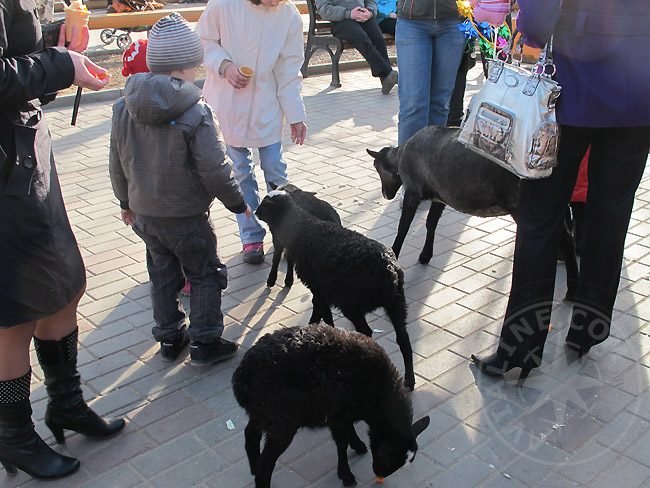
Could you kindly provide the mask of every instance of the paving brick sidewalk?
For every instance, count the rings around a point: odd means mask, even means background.
[[[425,210],[419,211],[399,260],[404,268],[417,384],[413,398],[417,416],[427,413],[433,422],[419,439],[420,449],[415,461],[385,480],[384,487],[490,488],[495,487],[632,487],[650,486],[650,373],[648,357],[650,350],[650,299],[649,181],[647,174],[640,186],[629,232],[612,338],[579,361],[562,347],[571,307],[558,301],[542,367],[518,390],[513,377],[491,378],[476,373],[468,355],[494,349],[509,290],[515,227],[510,218],[479,219],[446,210],[438,228],[433,259],[428,267],[416,263],[423,242]],[[58,167],[69,216],[86,262],[89,287],[80,307],[80,367],[87,397],[99,414],[127,416],[126,432],[106,442],[94,442],[72,434],[58,450],[81,458],[82,469],[70,478],[48,483],[47,487],[206,487],[235,488],[253,486],[244,451],[243,429],[247,418],[235,402],[229,380],[244,351],[265,333],[280,327],[307,323],[312,299],[299,281],[289,290],[265,285],[270,259],[262,267],[242,263],[235,219],[217,202],[213,209],[221,253],[229,269],[230,282],[223,299],[227,337],[243,345],[237,358],[208,369],[191,369],[185,356],[174,364],[162,363],[151,335],[152,317],[143,243],[118,218],[119,209],[111,191],[107,167],[111,103],[82,106],[76,127],[69,126],[71,108],[51,109],[47,115],[53,135]],[[343,87],[328,93],[329,75],[305,79],[304,94],[309,116],[307,144],[299,148],[284,141],[292,181],[304,189],[314,190],[336,207],[345,225],[391,246],[400,212],[397,202],[384,200],[366,148],[377,149],[396,142],[397,94],[383,95],[367,70],[341,73]],[[277,464],[272,484],[274,488],[342,487],[336,475],[336,451],[327,431],[301,432]],[[401,371],[403,366],[390,324],[380,310],[368,318],[380,344],[386,348]],[[39,433],[51,444],[54,440],[42,421],[46,403],[41,371],[34,356],[34,415]],[[351,455],[351,467],[361,487],[375,486],[370,455]],[[0,473],[0,487],[40,485],[22,473],[12,479]],[[479,68],[470,73],[468,98],[482,80]],[[558,297],[564,296],[564,267],[558,266]],[[337,314],[335,324],[350,330],[352,325]]]

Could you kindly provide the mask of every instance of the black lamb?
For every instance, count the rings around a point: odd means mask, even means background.
[[[296,204],[320,220],[329,221],[341,226],[341,221],[340,217],[334,208],[328,203],[316,197],[316,193],[301,190],[291,183],[279,186],[269,182],[271,188],[285,191],[292,197]],[[271,269],[267,281],[267,286],[271,287],[276,283],[278,267],[285,247],[286,247],[276,234],[273,234],[273,242],[274,250]],[[286,253],[287,266],[287,270],[285,278],[285,286],[292,287],[294,279],[293,272],[293,261],[289,253]]]
[[[281,329],[265,335],[247,351],[232,377],[233,392],[238,402],[247,412],[249,421],[245,429],[245,447],[256,488],[268,488],[276,461],[290,444],[298,429],[328,427],[336,444],[338,456],[337,474],[345,486],[355,486],[356,480],[350,469],[347,458],[348,445],[360,454],[367,452],[367,446],[359,439],[353,423],[362,420],[368,424],[374,473],[380,478],[388,476],[405,464],[407,458],[412,462],[418,447],[416,437],[429,425],[429,417],[424,417],[414,423],[411,400],[386,352],[374,340],[355,332],[348,332],[325,325]],[[260,455],[260,443],[264,436],[266,442]]]
[[[512,173],[467,148],[457,140],[460,128],[454,127],[428,126],[415,133],[404,145],[397,147],[385,147],[378,152],[367,150],[368,154],[374,158],[374,166],[380,177],[384,199],[393,199],[401,185],[404,189],[403,206],[397,233],[392,249],[398,257],[419,204],[423,200],[432,200],[426,221],[427,234],[424,246],[419,258],[420,263],[427,264],[432,257],[435,232],[439,218],[447,205],[462,213],[482,217],[509,215],[516,221],[520,179]],[[570,230],[566,227],[562,238],[561,251],[566,264],[568,289],[566,299],[571,300],[575,295],[579,274],[575,252],[575,245]]]
[[[385,245],[331,222],[321,221],[299,207],[287,193],[282,191],[272,191],[262,201],[256,211],[257,217],[268,224],[274,237],[284,243],[295,265],[297,275],[312,293],[313,312],[309,323],[317,323],[322,320],[333,327],[331,305],[336,307],[353,323],[356,330],[368,336],[372,336],[372,332],[364,316],[380,307],[384,308],[395,329],[397,341],[404,360],[406,386],[413,390],[415,382],[413,370],[412,350],[406,326],[407,307],[404,292],[403,273],[392,250]]]

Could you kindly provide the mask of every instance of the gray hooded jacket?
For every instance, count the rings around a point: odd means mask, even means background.
[[[129,77],[125,86],[125,95],[114,103],[110,147],[109,170],[114,193],[123,209],[131,209],[137,214],[154,217],[173,218],[189,217],[205,213],[216,196],[233,213],[244,213],[246,207],[241,190],[232,172],[232,164],[225,154],[216,119],[210,106],[202,99],[201,90],[192,83],[161,74],[139,73]]]

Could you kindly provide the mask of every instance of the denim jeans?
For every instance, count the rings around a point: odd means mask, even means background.
[[[162,218],[150,217],[137,214],[132,230],[146,243],[146,262],[151,284],[151,297],[155,325],[152,332],[156,341],[175,341],[181,338],[181,332],[185,319],[185,312],[177,296],[185,283],[185,275],[191,283],[189,336],[192,341],[211,343],[223,334],[223,315],[221,311],[221,291],[227,287],[227,269],[218,256],[216,235],[209,213],[201,215],[185,218]]]
[[[233,162],[233,168],[235,176],[243,192],[245,201],[254,213],[260,202],[259,189],[255,176],[255,165],[251,149],[227,145],[227,154]],[[281,141],[271,145],[259,148],[259,156],[260,166],[264,174],[265,181],[267,185],[267,191],[271,191],[269,181],[279,186],[288,183],[287,170],[287,165],[282,156],[282,150]],[[262,242],[266,232],[255,216],[248,218],[243,214],[237,214],[236,216],[240,232],[240,237],[243,244]]]
[[[446,125],[450,99],[454,88],[456,77],[466,41],[464,34],[458,29],[458,19],[432,20],[410,20],[398,18],[396,28],[395,44],[396,44],[399,75],[398,91],[399,101],[398,144],[401,145],[420,129],[428,125]]]

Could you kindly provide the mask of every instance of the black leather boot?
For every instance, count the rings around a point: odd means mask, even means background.
[[[0,381],[0,461],[9,475],[15,475],[19,469],[36,478],[43,479],[54,479],[64,477],[76,471],[81,466],[77,459],[62,455],[51,449],[40,437],[35,431],[31,417],[32,411],[29,398],[31,371],[24,376],[16,379],[5,381]]]
[[[45,416],[45,422],[59,444],[65,442],[64,429],[71,430],[94,439],[105,439],[113,436],[123,429],[125,423],[122,418],[107,422],[90,409],[83,398],[80,382],[80,376],[77,370],[77,340],[78,330],[58,341],[51,341],[34,338],[35,347],[38,359],[44,373],[46,389],[50,397]]]

